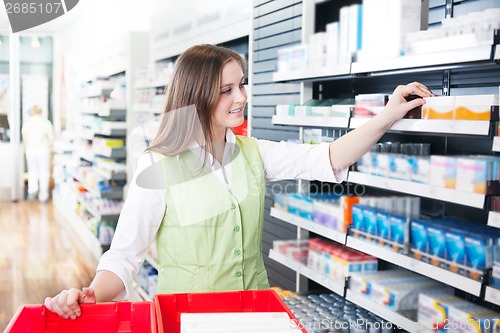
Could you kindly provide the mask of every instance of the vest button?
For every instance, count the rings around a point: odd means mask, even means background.
[[[240,226],[236,226],[232,229],[236,232],[239,232],[240,230]]]
[[[241,254],[241,250],[239,249],[235,249],[234,252],[235,255],[240,255]]]
[[[234,275],[237,277],[241,277],[242,273],[240,270],[238,270],[234,272]]]
[[[236,206],[233,202],[230,207],[232,211],[233,210],[237,207]]]

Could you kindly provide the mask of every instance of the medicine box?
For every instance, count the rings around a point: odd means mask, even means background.
[[[455,96],[436,96],[434,97],[428,97],[424,98],[426,102],[422,107],[422,119],[447,119],[451,120],[455,118]]]
[[[438,267],[444,267],[443,261],[446,259],[446,239],[445,228],[437,222],[433,223],[428,223],[427,226],[428,250],[428,254],[430,258],[430,263]]]
[[[446,248],[447,260],[449,264],[448,269],[456,273],[459,273],[460,266],[465,265],[465,247],[464,232],[460,230],[456,229],[448,229],[445,231],[446,243]]]
[[[388,95],[382,94],[360,94],[355,96],[355,104],[353,114],[354,117],[370,117],[376,115],[381,112],[387,103],[388,99]]]
[[[455,189],[456,185],[456,174],[457,170],[456,165],[457,158],[450,156],[432,155],[430,159],[431,166],[430,173],[430,185],[434,186],[447,188],[451,189]]]
[[[423,221],[416,220],[412,220],[410,228],[411,230],[411,252],[415,258],[421,260],[426,257],[426,255],[428,252],[428,244],[427,227],[427,223]]]
[[[454,305],[462,305],[470,303],[466,301],[454,296],[453,293],[446,293],[440,292],[438,293],[421,293],[418,297],[418,309],[417,313],[418,323],[422,325],[426,329],[430,329],[434,332],[441,333],[447,332],[447,329],[450,325],[448,316],[449,308]]]
[[[482,120],[489,121],[491,117],[491,107],[499,104],[499,96],[491,94],[489,95],[480,95],[458,96],[455,97],[455,109],[456,107],[455,119],[460,120]]]
[[[448,310],[449,324],[449,332],[474,333],[489,333],[496,332],[498,328],[498,324],[500,321],[500,314],[479,305],[470,303],[466,304],[462,304],[450,305]]]

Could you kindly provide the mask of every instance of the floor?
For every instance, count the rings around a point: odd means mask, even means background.
[[[54,208],[51,201],[43,205],[37,201],[21,201],[16,203],[0,201],[0,332],[4,329],[19,307],[24,304],[42,304],[46,296],[54,296],[63,289],[67,289],[73,287],[80,288],[89,284],[95,273],[96,262],[89,262],[87,253],[78,243],[76,235],[72,234],[69,229],[64,227],[65,220]]]

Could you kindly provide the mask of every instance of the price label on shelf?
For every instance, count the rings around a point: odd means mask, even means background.
[[[500,228],[500,212],[496,212],[490,211],[488,217],[488,226],[494,227],[496,228]]]

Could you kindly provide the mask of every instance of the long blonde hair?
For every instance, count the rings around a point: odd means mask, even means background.
[[[230,61],[236,60],[244,72],[245,66],[244,61],[240,55],[233,51],[223,47],[211,45],[197,45],[188,49],[177,59],[173,73],[166,92],[166,105],[160,120],[159,130],[149,146],[148,150],[161,153],[168,156],[175,156],[186,150],[194,139],[201,145],[205,145],[210,151],[213,147],[212,113],[219,99],[222,71],[224,66]]]

